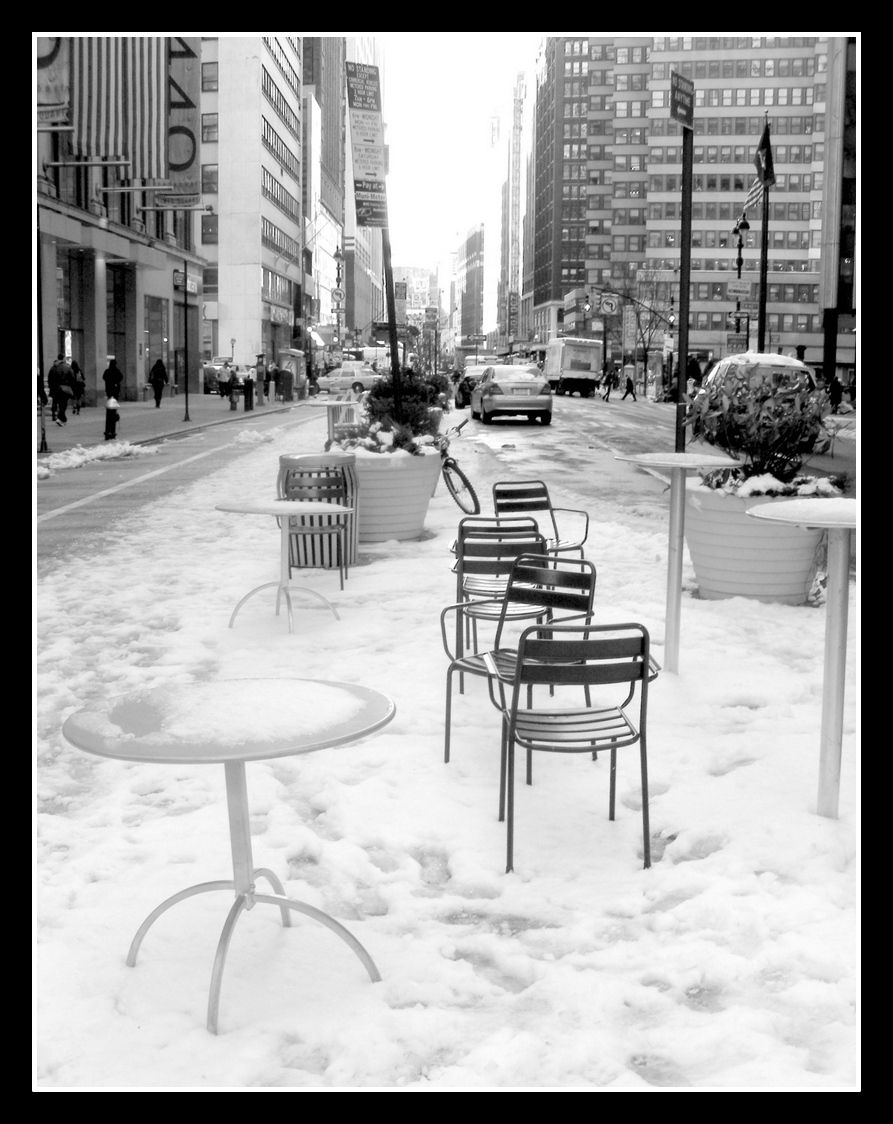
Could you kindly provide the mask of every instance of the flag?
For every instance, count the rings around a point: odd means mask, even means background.
[[[742,209],[744,211],[762,204],[763,186],[759,179],[756,179],[750,189],[747,196]]]
[[[166,40],[161,37],[87,37],[72,38],[72,152],[86,159],[130,160],[130,168],[122,167],[123,179],[164,179],[167,174],[167,63]]]
[[[767,119],[760,142],[755,154],[754,161],[758,179],[761,184],[768,187],[774,185],[776,181],[775,177],[771,147],[769,125]]]

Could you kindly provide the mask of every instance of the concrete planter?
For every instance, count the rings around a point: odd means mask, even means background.
[[[357,455],[355,467],[359,485],[358,495],[359,543],[368,543],[421,538],[429,502],[435,491],[441,468],[441,457],[436,454],[413,456],[394,454]]]
[[[775,497],[761,496],[742,498],[704,487],[696,480],[688,480],[686,486],[685,538],[702,598],[711,600],[742,596],[763,601],[796,604],[805,604],[815,576],[818,551],[824,531],[767,523],[748,517],[745,513],[749,508],[767,503],[784,503],[795,497]]]

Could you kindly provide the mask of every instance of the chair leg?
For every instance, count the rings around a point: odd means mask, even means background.
[[[500,775],[499,808],[498,818],[499,822],[504,822],[505,818],[506,784],[507,754],[507,726],[505,716],[503,713],[501,727],[500,760]]]
[[[445,731],[444,750],[444,762],[449,764],[450,758],[451,713],[451,702],[452,684],[453,666],[451,665],[447,672],[446,687]]]
[[[609,818],[612,822],[615,818],[616,773],[616,746],[612,745],[610,753],[610,775],[609,798]]]
[[[646,735],[642,734],[640,741],[640,757],[642,802],[644,869],[650,868],[651,864],[649,799],[648,788]]]
[[[513,872],[513,839],[514,817],[514,738],[507,739],[507,792],[506,796],[507,816],[507,850],[506,873]]]

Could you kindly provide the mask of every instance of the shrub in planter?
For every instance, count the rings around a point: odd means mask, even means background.
[[[797,604],[806,601],[815,575],[822,533],[799,528],[781,528],[749,518],[745,511],[755,504],[796,496],[838,496],[842,493],[835,478],[811,476],[801,472],[809,456],[830,447],[830,436],[823,421],[831,410],[826,393],[818,390],[808,366],[786,357],[749,353],[724,360],[709,374],[702,388],[686,400],[685,424],[695,439],[716,447],[739,461],[736,467],[705,472],[699,481],[687,482],[686,539],[702,597],[711,598],[739,596]]]

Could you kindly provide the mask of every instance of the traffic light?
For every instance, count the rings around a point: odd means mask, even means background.
[[[668,317],[668,322],[671,327],[675,324],[676,320],[676,315],[671,311]]]
[[[592,309],[592,303],[589,295],[585,295],[583,299],[583,311],[589,313]]]

